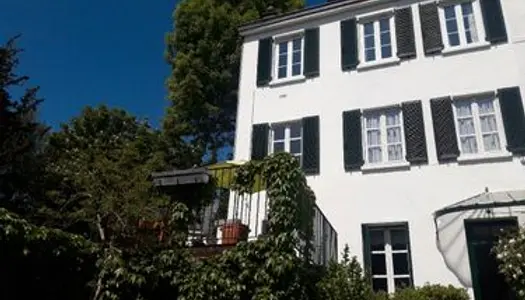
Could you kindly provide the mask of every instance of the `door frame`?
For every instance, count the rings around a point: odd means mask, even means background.
[[[468,228],[476,224],[481,224],[500,223],[504,222],[513,223],[516,228],[520,227],[519,226],[518,217],[514,216],[507,217],[483,218],[469,219],[465,219],[464,222],[465,237],[468,255],[469,257],[469,267],[471,271],[471,275],[472,287],[474,295],[474,299],[480,299],[480,294],[481,292],[478,280],[478,271],[477,262],[474,257],[473,250],[469,245],[468,232]]]

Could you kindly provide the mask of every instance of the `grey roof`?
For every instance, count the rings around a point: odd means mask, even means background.
[[[346,6],[351,6],[351,5],[363,2],[369,1],[371,0],[336,0],[313,6],[308,7],[294,11],[286,13],[274,15],[266,17],[253,21],[247,23],[240,26],[238,30],[242,33],[246,31],[273,24],[293,19],[331,10]]]
[[[485,192],[461,201],[446,207],[435,212],[435,217],[454,212],[476,209],[481,209],[499,207],[520,206],[525,205],[525,190],[515,190],[513,191]]]

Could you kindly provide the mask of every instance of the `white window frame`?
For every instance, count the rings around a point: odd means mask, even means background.
[[[269,153],[274,154],[274,144],[276,141],[280,141],[284,142],[284,152],[289,153],[298,158],[300,166],[302,166],[303,156],[303,142],[304,142],[302,120],[295,121],[290,121],[270,124],[270,128],[269,149]],[[275,135],[274,133],[275,127],[284,127],[285,129],[284,135],[284,139],[274,140]],[[300,153],[290,153],[291,143],[293,141],[297,141],[298,139],[300,142]],[[300,137],[291,137],[291,125],[298,125],[300,128]]]
[[[443,0],[439,2],[439,15],[441,31],[445,54],[447,50],[462,49],[481,46],[490,44],[485,39],[486,35],[485,33],[484,22],[479,1],[480,0]],[[478,39],[478,40],[469,44],[467,43],[465,29],[463,21],[463,15],[461,9],[461,3],[471,2],[472,4],[473,12],[475,20],[475,27]],[[445,7],[455,4],[456,20],[458,29],[459,41],[459,45],[451,46],[450,44],[448,32],[446,26]]]
[[[274,36],[273,50],[272,75],[272,82],[275,83],[284,82],[297,79],[304,79],[304,57],[305,45],[304,30],[300,30],[282,35]],[[293,40],[300,39],[301,41],[301,69],[298,75],[292,75],[293,51]],[[279,44],[287,41],[287,74],[285,77],[281,78],[278,77],[279,67]]]
[[[362,135],[363,155],[365,163],[364,169],[373,168],[376,166],[398,166],[407,164],[406,157],[406,151],[403,114],[401,108],[398,106],[389,106],[380,108],[368,109],[363,111],[361,120],[362,124]],[[401,138],[402,158],[399,160],[394,160],[392,161],[388,160],[388,147],[386,117],[386,113],[389,111],[397,111],[400,120],[399,125],[401,134]],[[369,157],[368,148],[370,148],[367,141],[367,130],[366,123],[367,117],[372,115],[375,116],[380,115],[380,126],[382,157],[381,162],[369,162]],[[378,146],[370,146],[374,148]]]
[[[388,9],[370,14],[362,15],[357,17],[358,27],[358,32],[359,58],[360,64],[358,65],[358,69],[367,67],[373,65],[378,65],[400,61],[397,55],[397,45],[395,24],[394,9]],[[391,56],[387,58],[382,58],[381,52],[380,27],[380,19],[389,19],[390,35]],[[373,21],[374,27],[374,36],[375,56],[375,60],[371,61],[366,61],[365,40],[365,24],[369,23]]]
[[[502,156],[512,155],[506,149],[507,144],[504,126],[499,101],[494,92],[488,92],[486,93],[482,93],[469,95],[465,95],[453,97],[453,112],[456,135],[458,146],[460,153],[460,158],[464,159],[475,158],[481,158],[493,156]],[[490,99],[493,101],[494,113],[497,124],[497,129],[500,145],[500,149],[498,150],[485,151],[483,141],[478,103],[480,101],[487,100]],[[464,153],[462,148],[460,132],[458,120],[457,103],[465,101],[471,103],[471,109],[475,132],[478,153]]]
[[[374,228],[376,226],[371,226],[367,228],[369,235],[371,231],[382,231],[384,240],[385,250],[370,250],[369,254],[365,253],[365,255],[370,255],[370,264],[372,264],[371,256],[375,254],[385,254],[386,274],[382,275],[376,275],[372,274],[371,269],[371,265],[369,266],[371,274],[370,275],[372,279],[376,278],[381,279],[387,279],[387,285],[388,293],[394,293],[396,290],[395,283],[395,279],[402,278],[408,278],[413,285],[412,279],[413,280],[410,270],[412,268],[411,253],[410,248],[409,237],[410,233],[408,228],[404,228],[399,226],[391,225],[393,226],[387,225]],[[406,253],[408,261],[408,274],[394,275],[394,267],[393,254],[397,253]],[[407,242],[407,247],[403,250],[394,250],[392,246],[391,233],[392,230],[401,230],[405,230]],[[368,242],[371,243],[371,240]]]

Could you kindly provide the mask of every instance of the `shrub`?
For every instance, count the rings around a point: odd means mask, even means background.
[[[469,296],[465,289],[455,287],[451,285],[446,286],[442,285],[430,285],[428,284],[421,287],[401,290],[402,291],[397,292],[394,299],[397,300],[458,300],[470,300]]]
[[[320,299],[333,300],[354,300],[373,299],[373,293],[369,281],[365,276],[361,267],[356,257],[350,257],[348,245],[346,245],[343,254],[343,260],[339,263],[333,261],[329,265],[325,275],[317,284],[320,295]]]
[[[505,277],[510,286],[516,291],[518,299],[523,300],[525,299],[525,227],[523,227],[518,231],[509,231],[503,234],[495,246],[493,250],[495,252],[500,263],[499,267],[500,271]]]

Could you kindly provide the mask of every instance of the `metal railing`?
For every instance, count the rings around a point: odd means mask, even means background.
[[[225,167],[208,171],[215,181],[217,187],[210,202],[199,210],[194,212],[195,222],[189,229],[189,241],[191,245],[197,246],[220,245],[234,244],[242,240],[254,240],[268,232],[268,204],[266,192],[262,186],[261,181],[256,181],[252,194],[240,194],[232,191],[228,188],[233,180],[236,167]],[[332,259],[337,259],[337,233],[319,207],[314,205],[313,236],[312,240],[313,248],[312,259],[314,263],[325,265]]]

